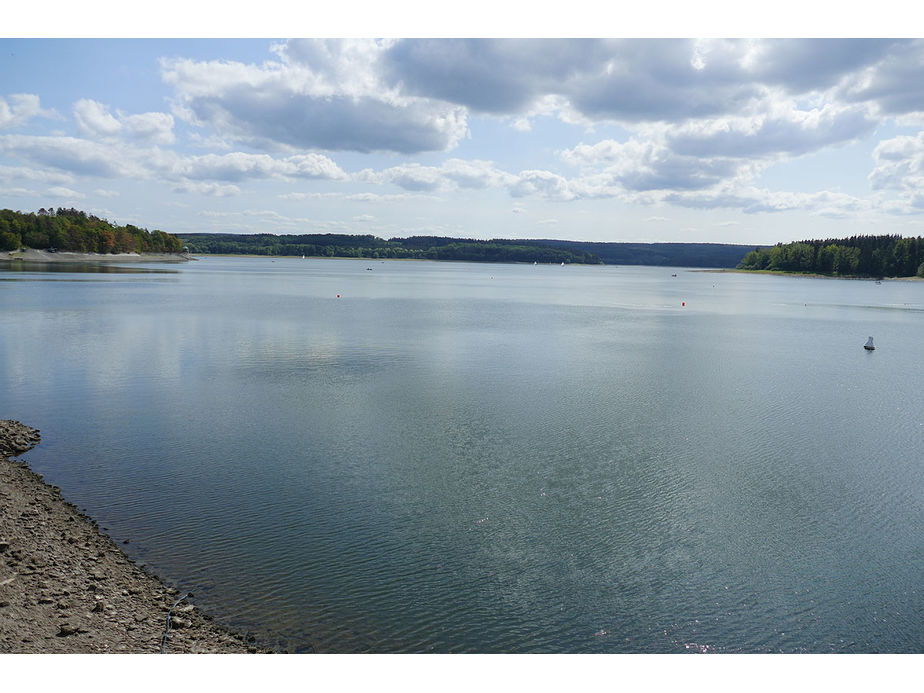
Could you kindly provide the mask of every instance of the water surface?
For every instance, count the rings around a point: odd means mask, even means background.
[[[924,283],[807,279],[652,268],[210,257],[159,272],[0,271],[0,414],[42,429],[43,443],[25,458],[100,524],[153,572],[186,591],[219,620],[292,652],[920,652],[924,646],[924,476],[921,451],[924,447]],[[876,336],[876,352],[861,349],[868,335]]]

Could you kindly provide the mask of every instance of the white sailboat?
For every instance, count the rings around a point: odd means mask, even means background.
[[[869,336],[867,341],[864,345],[864,349],[865,349],[869,351],[875,350],[875,347],[873,343],[873,337]]]

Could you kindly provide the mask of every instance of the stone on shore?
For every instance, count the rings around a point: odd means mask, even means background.
[[[60,490],[47,484],[23,462],[11,459],[33,448],[40,440],[39,432],[15,421],[0,420],[0,653],[160,653],[168,614],[176,598],[176,589],[166,585],[131,561],[91,519],[62,498]],[[244,653],[257,651],[242,636],[221,628],[196,609],[182,609],[179,626],[175,617],[166,644],[167,653]]]

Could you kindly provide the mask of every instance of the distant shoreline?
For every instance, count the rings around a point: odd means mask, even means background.
[[[756,274],[774,276],[781,276],[801,278],[813,278],[843,280],[876,281],[924,281],[924,278],[912,276],[904,277],[867,277],[852,275],[829,275],[814,273],[806,273],[772,270],[753,270],[725,268],[726,269],[718,268],[714,269],[700,269],[690,270],[695,272],[720,273]]]
[[[145,262],[178,263],[196,260],[187,253],[121,253],[115,254],[83,253],[60,251],[52,252],[45,250],[27,249],[0,253],[0,261],[13,263],[18,262],[29,264],[74,263],[134,263]]]

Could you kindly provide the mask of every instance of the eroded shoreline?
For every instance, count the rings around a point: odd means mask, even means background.
[[[0,253],[0,261],[12,263],[37,264],[82,263],[96,264],[157,262],[158,263],[181,263],[196,260],[185,253],[120,253],[116,254],[82,253],[64,251],[50,252],[45,250],[27,249],[23,250]]]
[[[62,497],[60,489],[45,482],[22,461],[12,459],[39,443],[39,432],[15,421],[0,420],[0,653],[161,653],[168,614],[175,603],[165,653],[254,653],[260,650],[240,635],[220,627],[179,593],[136,565],[95,523]]]

